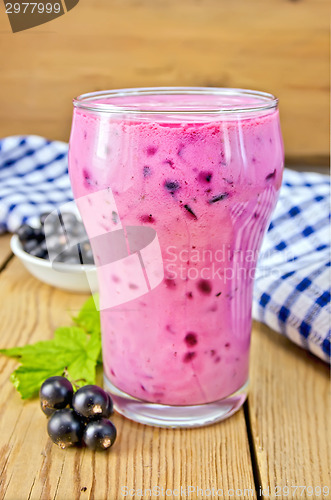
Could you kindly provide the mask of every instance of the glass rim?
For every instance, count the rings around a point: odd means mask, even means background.
[[[172,113],[181,115],[202,114],[223,114],[244,113],[264,111],[278,108],[278,98],[270,93],[248,89],[215,87],[144,87],[140,88],[129,88],[91,92],[82,94],[72,100],[75,108],[93,111],[110,113],[147,114],[155,114],[159,115]],[[262,101],[247,106],[235,105],[233,107],[219,106],[209,109],[182,109],[178,106],[169,106],[165,109],[144,109],[144,104],[139,108],[134,108],[129,106],[109,103],[99,103],[93,101],[103,98],[112,98],[128,96],[147,96],[150,95],[210,95],[244,97],[253,97]]]

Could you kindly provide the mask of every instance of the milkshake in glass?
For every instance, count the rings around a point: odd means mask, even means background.
[[[124,303],[101,309],[103,355],[105,386],[112,396],[117,410],[128,417],[139,422],[168,427],[202,426],[223,419],[235,412],[243,403],[247,394],[252,301],[254,274],[261,243],[277,201],[283,170],[283,147],[276,98],[269,94],[245,90],[200,88],[157,88],[153,89],[132,89],[86,94],[75,99],[69,156],[69,172],[75,200],[86,200],[78,206],[93,248],[98,271],[100,298],[111,299],[122,279],[132,291],[140,286],[134,275],[125,278],[98,265],[99,253],[106,253],[104,240],[94,238],[95,234],[110,233],[118,228],[149,227],[156,232],[162,258],[162,276],[158,285]],[[110,192],[116,204],[116,211],[105,196],[97,197],[97,192]]]

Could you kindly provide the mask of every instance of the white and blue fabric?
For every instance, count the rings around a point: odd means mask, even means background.
[[[273,329],[285,335],[294,342],[326,361],[330,361],[330,345],[331,341],[330,326],[331,311],[330,304],[330,177],[321,174],[296,172],[285,169],[280,198],[268,231],[264,239],[257,270],[254,293],[253,314],[254,318],[265,323]],[[34,223],[42,213],[46,213],[72,200],[72,194],[68,175],[67,162],[68,145],[62,142],[50,141],[38,136],[14,136],[0,140],[0,232],[15,232],[23,222]]]
[[[280,197],[270,225],[263,243],[257,270],[254,290],[253,313],[254,318],[265,323],[273,329],[285,335],[294,342],[326,361],[330,361],[330,326],[331,320],[330,297],[330,281],[330,177],[316,173],[298,172],[285,169]]]
[[[72,200],[72,196],[67,167],[67,161],[68,143],[53,141],[37,136],[14,136],[0,140],[0,233],[8,231],[15,232],[22,223],[28,221],[33,224],[40,214],[50,212],[58,206]]]

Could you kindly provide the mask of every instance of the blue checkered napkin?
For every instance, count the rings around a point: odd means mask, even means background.
[[[267,234],[264,240],[256,274],[253,309],[254,318],[265,323],[273,329],[285,335],[294,342],[326,361],[330,361],[330,324],[331,320],[330,295],[330,180],[328,176],[315,173],[305,173],[285,170],[280,197]]]
[[[67,158],[68,144],[56,141],[51,142],[42,137],[34,136],[14,136],[0,140],[0,233],[8,231],[15,232],[23,222],[29,221],[32,225],[40,215],[51,211],[62,204],[72,200],[72,194],[67,169]]]

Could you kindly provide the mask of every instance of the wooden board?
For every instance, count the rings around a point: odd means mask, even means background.
[[[255,498],[254,481],[244,414],[243,409],[226,422],[202,429],[188,430],[174,430],[158,429],[137,424],[116,415],[114,421],[118,431],[117,442],[109,453],[94,453],[88,450],[61,450],[51,443],[46,434],[46,420],[39,408],[38,401],[23,402],[9,381],[9,376],[18,362],[0,356],[0,383],[2,400],[7,402],[1,411],[0,430],[0,499],[12,500],[41,499],[103,499],[116,500],[123,497],[120,489],[126,487],[132,489],[160,487],[165,489],[186,488],[193,485],[203,488],[250,488],[254,492],[251,498]],[[65,293],[43,284],[29,275],[18,260],[14,258],[2,273],[0,284],[0,294],[2,306],[0,312],[0,347],[22,345],[51,337],[56,326],[70,324],[69,313],[76,313],[86,297],[82,295]],[[170,498],[165,492],[154,498]]]
[[[112,88],[165,85],[220,86],[254,88],[275,93],[280,99],[281,118],[288,161],[328,164],[329,146],[329,0],[294,0],[235,0],[231,2],[223,0],[96,0],[89,2],[81,0],[77,6],[65,15],[49,23],[23,32],[12,34],[1,2],[0,7],[0,48],[3,55],[0,76],[0,136],[24,133],[34,133],[54,139],[68,140],[71,121],[71,98],[84,92]]]
[[[330,437],[331,433],[330,406],[330,386],[329,369],[326,364],[294,345],[287,339],[273,332],[266,326],[255,323],[252,341],[251,372],[251,391],[249,399],[249,408],[251,427],[261,484],[264,489],[270,488],[270,498],[275,498],[277,491],[282,499],[286,497],[282,488],[288,486],[291,492],[288,498],[319,498],[315,491],[298,489],[294,497],[294,486],[328,487],[331,495],[330,467],[331,455]]]
[[[12,254],[11,250],[10,249],[9,244],[11,236],[10,234],[0,235],[0,269],[3,267]]]

